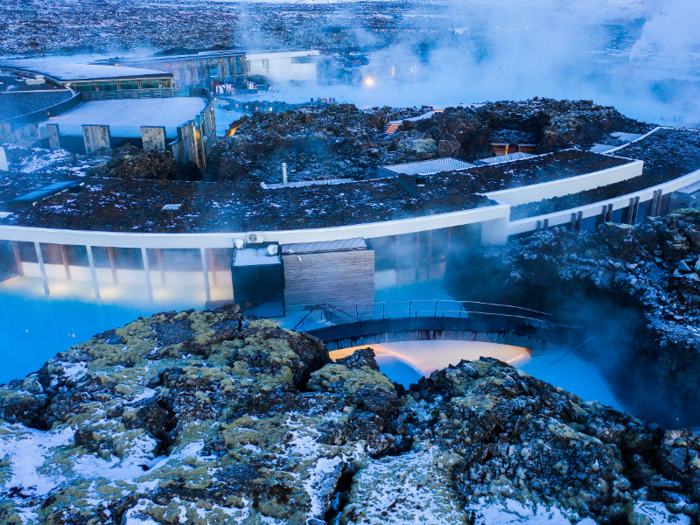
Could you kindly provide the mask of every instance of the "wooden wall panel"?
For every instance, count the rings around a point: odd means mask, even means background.
[[[285,279],[285,306],[288,311],[299,309],[304,306],[326,303],[342,309],[346,309],[354,314],[356,305],[366,312],[374,310],[374,281],[375,263],[373,250],[359,250],[357,251],[348,251],[287,255],[283,256]]]

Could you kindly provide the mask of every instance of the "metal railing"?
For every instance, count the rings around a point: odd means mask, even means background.
[[[588,327],[567,325],[553,322],[551,314],[517,306],[471,301],[437,300],[426,301],[420,300],[402,301],[381,302],[374,305],[355,305],[354,311],[329,304],[310,305],[305,313],[280,319],[278,323],[281,327],[306,332],[331,327],[346,325],[353,323],[366,324],[373,321],[403,321],[424,319],[443,320],[438,326],[434,320],[431,326],[452,327],[465,331],[478,328],[480,332],[498,330],[505,323],[510,325],[517,324],[538,329],[546,328],[559,329],[584,329]],[[491,320],[491,329],[484,330],[487,318]],[[421,324],[414,321],[413,325],[417,327]]]

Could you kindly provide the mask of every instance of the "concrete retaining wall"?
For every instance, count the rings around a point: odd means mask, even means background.
[[[574,177],[538,184],[493,192],[483,194],[496,202],[513,206],[576,193],[612,184],[633,178],[642,175],[643,161],[635,161],[628,164]]]
[[[199,149],[196,138],[195,121],[191,121],[177,128],[178,137],[177,141],[172,145],[172,149],[174,157],[178,162],[183,163],[191,162],[199,166]]]

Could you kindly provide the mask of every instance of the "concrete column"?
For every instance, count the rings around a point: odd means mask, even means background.
[[[40,272],[46,296],[50,294],[46,272],[42,253],[40,243],[34,242],[35,249],[37,256]]]
[[[655,217],[660,215],[661,206],[662,202],[662,195],[663,191],[660,189],[658,190],[657,191],[657,195],[654,212],[653,215]]]
[[[48,131],[49,145],[49,150],[57,150],[61,148],[60,143],[60,136],[59,129],[57,124],[48,124],[46,127]]]
[[[0,147],[0,171],[9,171],[9,167],[8,162],[6,156],[5,149],[2,147]]]
[[[166,147],[166,132],[165,127],[156,127],[142,126],[141,130],[143,151],[165,151]]]
[[[18,271],[19,276],[23,278],[24,274],[23,267],[21,259],[18,245],[16,241],[12,241],[13,254],[15,259],[15,261]]]
[[[164,267],[163,263],[162,250],[163,249],[157,249],[156,251],[161,279],[161,284],[162,286],[166,286],[166,279]]]
[[[59,245],[63,264],[67,280],[71,280],[71,275],[65,245],[61,244],[62,245]]]
[[[211,296],[209,280],[209,268],[208,261],[207,252],[205,248],[200,248],[202,264],[203,271],[206,301],[209,302],[211,301]]]
[[[635,225],[637,221],[638,212],[640,203],[640,197],[635,197],[633,207],[630,224]]]
[[[116,262],[114,252],[114,248],[108,246],[108,254],[113,282],[114,284],[118,284],[117,270],[116,266]]]
[[[656,190],[653,194],[650,215],[651,217],[655,217],[659,215],[660,207],[661,206],[662,190]]]
[[[500,218],[481,223],[481,241],[482,245],[496,245],[505,244],[507,241],[507,218]]]
[[[208,249],[208,255],[209,259],[208,259],[210,266],[211,271],[212,283],[210,283],[214,286],[217,286],[216,267],[214,256],[214,250],[212,249]]]
[[[96,300],[100,298],[99,286],[97,280],[96,271],[93,254],[91,246],[86,246],[86,248],[91,275],[92,282],[95,296]]]
[[[150,273],[150,269],[148,257],[146,248],[141,248],[144,269],[147,288],[149,301],[153,301],[153,293]]]
[[[111,146],[111,138],[109,126],[97,125],[82,125],[85,149],[88,154],[103,148],[109,149]]]

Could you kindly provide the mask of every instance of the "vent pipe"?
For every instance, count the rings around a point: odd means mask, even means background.
[[[287,167],[286,162],[283,162],[282,165],[282,181],[284,185],[287,185],[288,183],[287,172]]]

